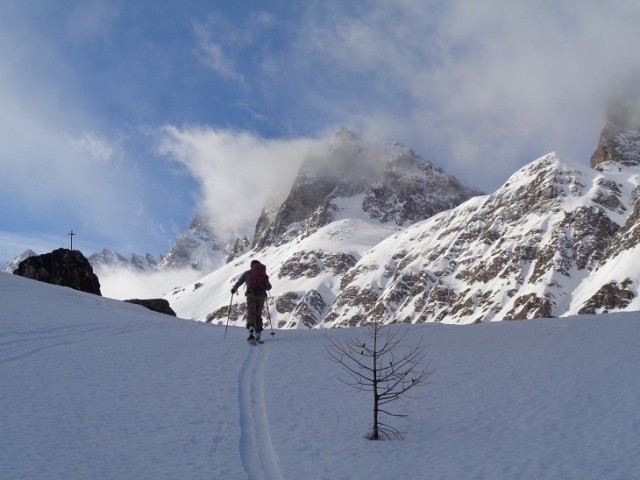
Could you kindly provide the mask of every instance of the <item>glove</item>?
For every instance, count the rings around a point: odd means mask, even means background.
[[[236,288],[232,288],[231,291],[232,294],[235,294],[237,290]]]

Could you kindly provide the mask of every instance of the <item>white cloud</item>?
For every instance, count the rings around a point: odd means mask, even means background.
[[[119,149],[116,144],[105,139],[94,132],[85,132],[78,138],[70,141],[73,150],[82,154],[87,154],[89,160],[101,163],[109,163]]]
[[[584,163],[595,147],[600,129],[604,124],[606,103],[612,91],[618,89],[620,79],[640,71],[640,60],[632,46],[637,43],[637,26],[640,22],[640,4],[634,1],[586,2],[558,1],[520,2],[459,0],[448,2],[413,0],[390,2],[379,0],[357,7],[336,2],[325,2],[301,24],[296,56],[309,58],[305,76],[318,66],[317,82],[344,85],[353,98],[334,93],[338,100],[326,96],[310,99],[327,113],[344,115],[342,121],[361,124],[363,130],[382,131],[392,124],[405,141],[430,157],[433,151],[439,159],[484,187],[493,188],[523,163],[554,149]]]
[[[258,58],[262,49],[258,44],[263,34],[274,26],[276,22],[274,16],[264,11],[249,12],[246,22],[240,25],[233,24],[222,16],[211,13],[205,19],[194,22],[193,27],[196,43],[196,56],[206,66],[222,78],[239,82],[245,86],[253,80],[246,78],[243,68],[247,66],[247,52],[250,51],[248,58]]]
[[[214,41],[211,37],[209,30],[201,25],[196,25],[194,28],[197,40],[197,55],[200,61],[214,72],[224,78],[240,81],[244,80],[242,74],[238,72],[232,59],[226,53],[224,47],[221,43]]]
[[[120,300],[160,298],[175,287],[189,285],[202,277],[202,272],[191,269],[176,269],[148,272],[140,272],[127,268],[102,268],[95,271],[101,285],[101,292],[103,296]]]
[[[142,6],[123,9],[105,0],[80,2],[67,11],[17,2],[4,9],[0,21],[0,91],[3,101],[0,123],[0,207],[16,216],[59,221],[63,232],[72,227],[113,239],[124,236],[139,243],[175,236],[184,226],[184,217],[194,213],[183,183],[148,151],[140,122],[152,128],[168,122],[194,119],[219,125],[253,126],[265,133],[298,137],[293,140],[265,140],[255,135],[210,127],[164,128],[162,150],[185,167],[201,186],[200,204],[226,231],[252,227],[267,195],[292,179],[302,158],[317,141],[301,138],[343,123],[370,140],[400,140],[453,173],[486,191],[496,187],[522,164],[552,149],[581,162],[587,162],[603,125],[605,104],[625,79],[640,72],[640,58],[635,51],[640,13],[638,0],[509,2],[496,0],[371,0],[367,2],[324,1],[252,6],[239,15],[220,6],[208,6],[209,14],[202,15],[201,5],[188,2],[171,7],[171,21],[147,14]],[[202,75],[204,62],[216,75]]]
[[[222,235],[251,231],[268,197],[286,194],[297,173],[299,165],[320,141],[308,139],[278,140],[266,140],[245,132],[236,132],[205,127],[186,127],[181,129],[169,126],[162,129],[159,147],[160,153],[170,157],[186,166],[192,175],[201,184],[202,210],[211,217],[213,227]]]

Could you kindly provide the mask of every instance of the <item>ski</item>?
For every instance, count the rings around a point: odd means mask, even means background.
[[[263,344],[264,342],[263,340],[247,339],[247,343],[251,345],[256,346],[259,344]]]

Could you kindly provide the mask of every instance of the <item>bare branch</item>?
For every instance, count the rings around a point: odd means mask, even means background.
[[[429,362],[425,362],[425,348],[421,337],[416,344],[404,347],[409,330],[396,325],[384,325],[374,322],[368,326],[366,333],[369,341],[363,341],[357,338],[350,338],[343,340],[333,340],[325,335],[329,343],[325,346],[329,359],[340,366],[347,372],[349,379],[340,381],[358,390],[372,392],[374,398],[373,415],[373,429],[369,438],[373,440],[399,438],[403,435],[395,428],[380,421],[379,414],[394,417],[406,417],[406,415],[391,412],[380,407],[397,400],[412,398],[409,393],[414,387],[426,384],[426,379],[433,373],[429,368]]]

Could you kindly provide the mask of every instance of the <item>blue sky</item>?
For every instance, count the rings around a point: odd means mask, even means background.
[[[147,0],[19,1],[0,0],[0,263],[29,248],[41,252],[68,245],[68,230],[78,233],[73,243],[87,255],[106,247],[125,254],[149,252],[156,256],[166,252],[196,212],[208,213],[222,232],[240,231],[255,220],[267,193],[289,180],[301,158],[342,124],[371,141],[400,141],[454,175],[490,193],[521,166],[552,150],[573,161],[587,162],[596,145],[607,102],[640,67],[634,48],[639,40],[640,6],[636,1],[540,1],[531,2],[452,0],[281,1]]]

